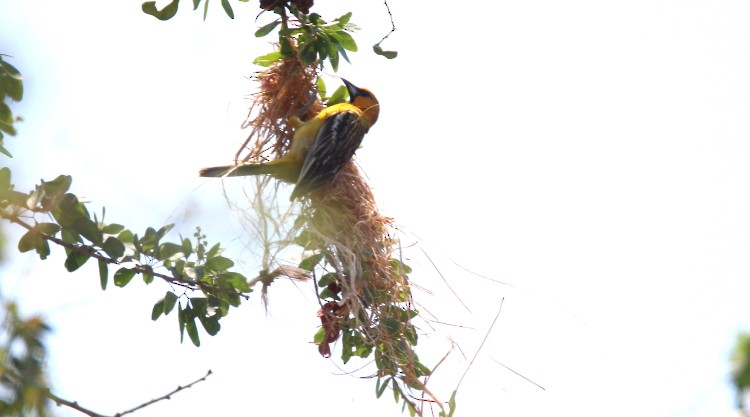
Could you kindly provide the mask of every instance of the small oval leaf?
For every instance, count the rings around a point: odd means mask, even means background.
[[[142,11],[147,14],[151,15],[162,21],[168,20],[175,16],[178,9],[179,0],[173,0],[170,4],[166,5],[162,10],[158,10],[155,1],[150,1],[142,3]]]
[[[132,279],[136,274],[135,270],[131,269],[124,268],[120,268],[115,272],[114,277],[114,281],[115,285],[119,287],[123,287],[127,285]]]

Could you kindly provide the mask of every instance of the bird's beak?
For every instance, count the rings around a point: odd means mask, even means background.
[[[351,83],[347,80],[342,78],[342,80],[346,86],[349,93],[350,99],[351,100],[360,95],[361,95],[361,89],[357,87]]]

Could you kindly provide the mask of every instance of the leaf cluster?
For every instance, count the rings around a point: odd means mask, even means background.
[[[18,102],[23,98],[23,90],[22,77],[19,71],[12,65],[3,59],[4,54],[0,54],[0,153],[10,157],[12,156],[3,144],[4,135],[15,136],[16,132],[14,123],[21,120],[19,116],[14,116],[7,102],[6,101],[10,100]]]
[[[280,16],[272,22],[258,29],[255,33],[255,37],[264,37],[280,27],[278,34],[279,50],[255,59],[254,64],[269,67],[282,58],[298,57],[304,65],[310,66],[320,62],[321,68],[325,62],[329,62],[333,70],[337,72],[340,58],[341,57],[350,62],[346,51],[355,52],[359,49],[350,33],[360,29],[355,25],[349,22],[353,13],[350,12],[336,19],[331,23],[326,22],[321,16],[315,13],[307,14],[300,13],[295,7],[289,5],[288,9],[295,19],[290,21],[286,13],[286,8],[277,7],[274,11]]]
[[[358,27],[350,22],[351,12],[344,15],[328,23],[318,13],[308,13],[313,1],[261,1],[261,8],[266,11],[271,11],[279,16],[275,20],[259,28],[255,33],[255,37],[263,37],[270,34],[279,27],[278,36],[279,50],[257,57],[253,63],[267,68],[283,58],[297,58],[305,65],[324,65],[327,61],[335,73],[338,69],[340,57],[350,63],[347,52],[357,52],[358,46],[350,33],[356,31]],[[142,4],[142,11],[162,21],[169,20],[176,16],[181,0],[173,0],[160,9],[156,5],[156,1],[147,1]],[[384,39],[373,46],[373,53],[392,59],[397,57],[397,52],[384,50],[380,46]],[[209,0],[192,0],[193,10],[197,10],[203,1],[203,20],[207,17]],[[235,15],[229,0],[220,0],[222,8],[229,18],[234,19]],[[247,4],[250,0],[238,0]]]
[[[230,270],[235,264],[223,255],[219,243],[209,246],[199,227],[193,239],[181,238],[175,242],[165,241],[165,237],[172,228],[172,224],[157,228],[149,227],[140,235],[116,223],[106,223],[104,209],[100,219],[91,213],[76,195],[68,192],[73,180],[70,176],[62,175],[51,181],[43,181],[27,194],[15,191],[8,167],[0,168],[0,217],[28,229],[18,242],[19,252],[35,251],[43,261],[51,254],[50,242],[63,247],[66,254],[64,265],[68,272],[76,271],[93,258],[97,262],[101,288],[106,289],[110,280],[110,266],[116,267],[111,279],[116,287],[126,287],[136,275],[141,275],[145,284],[151,284],[157,277],[172,287],[155,305],[152,312],[153,319],[169,314],[177,304],[180,335],[186,331],[195,346],[200,344],[196,321],[213,337],[220,329],[219,320],[228,314],[230,307],[236,307],[252,291],[246,278],[241,274]]]
[[[0,311],[4,317],[0,330],[0,390],[3,394],[0,398],[0,416],[13,416],[32,415],[43,417],[50,415],[49,404],[47,400],[47,383],[45,371],[46,349],[44,339],[51,328],[39,317],[22,318],[19,314],[17,305],[12,302],[7,302],[0,306]]]
[[[142,3],[142,11],[145,13],[153,16],[160,20],[165,21],[174,17],[178,10],[180,0],[173,0],[161,9],[156,8],[156,1],[150,1]],[[220,0],[222,8],[229,18],[234,19],[234,12],[229,0]],[[203,19],[205,20],[207,16],[210,0],[206,0],[203,4]],[[193,0],[193,10],[196,10],[200,7],[202,0]],[[238,0],[242,2],[247,2],[250,0]]]
[[[423,379],[431,374],[431,370],[420,361],[414,349],[418,342],[418,332],[412,321],[420,313],[410,304],[410,294],[405,290],[399,291],[396,297],[388,289],[380,289],[367,283],[369,269],[366,259],[360,261],[362,288],[358,301],[365,309],[349,308],[349,303],[341,297],[342,289],[349,278],[349,271],[336,265],[331,247],[304,228],[295,240],[296,244],[314,253],[300,262],[299,267],[321,277],[316,282],[322,307],[318,315],[321,319],[321,326],[313,337],[314,343],[318,344],[320,353],[326,357],[331,355],[330,343],[341,340],[341,358],[344,365],[354,358],[372,358],[377,369],[376,397],[380,398],[389,386],[397,403],[403,399],[403,405],[411,415],[417,414],[420,408],[413,400],[413,393],[425,390]],[[389,266],[392,276],[401,276],[407,281],[412,269],[399,259],[391,258]]]

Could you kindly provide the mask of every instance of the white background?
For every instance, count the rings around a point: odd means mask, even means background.
[[[389,2],[398,29],[382,46],[400,51],[395,61],[373,55],[369,48],[391,29],[383,1],[342,2],[319,0],[313,9],[330,20],[352,10],[360,51],[337,74],[376,92],[383,110],[357,155],[385,214],[394,217],[403,234],[406,261],[414,267],[415,297],[425,315],[456,326],[423,323],[418,353],[429,366],[451,352],[433,378],[434,390],[446,400],[487,333],[504,297],[501,314],[458,391],[458,415],[539,416],[734,416],[728,358],[737,332],[748,327],[750,312],[750,4],[743,1],[607,1]],[[220,180],[197,178],[199,167],[230,162],[247,133],[239,128],[254,90],[252,59],[271,50],[268,40],[256,40],[252,33],[271,17],[257,16],[256,4],[233,2],[237,18],[231,22],[214,0],[205,24],[186,0],[174,20],[163,23],[140,12],[140,2],[67,2],[3,0],[0,4],[0,50],[25,76],[26,95],[13,111],[25,117],[17,137],[7,139],[15,185],[23,191],[63,173],[74,176],[73,193],[89,197],[92,212],[107,206],[107,221],[125,224],[134,231],[173,222],[184,237],[200,224],[211,242],[222,242],[247,276],[257,273],[256,243],[245,234],[241,214],[227,204]],[[311,287],[284,282],[273,284],[268,316],[256,297],[230,314],[217,337],[203,335],[200,349],[179,341],[175,316],[150,321],[151,306],[169,287],[158,282],[100,291],[94,263],[71,275],[63,271],[61,252],[46,262],[16,252],[9,244],[0,282],[3,296],[17,299],[26,313],[44,313],[55,329],[49,340],[51,377],[55,393],[102,413],[115,414],[214,371],[206,382],[137,413],[140,417],[171,415],[398,415],[400,408],[389,399],[375,400],[375,383],[364,370],[347,376],[309,344],[316,329],[316,304]],[[242,203],[241,188],[225,181],[230,200]],[[19,231],[6,225],[12,244]],[[534,384],[505,369],[499,362],[530,379]],[[58,409],[61,416],[79,415],[71,410]]]

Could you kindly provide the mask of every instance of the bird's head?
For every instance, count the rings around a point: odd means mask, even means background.
[[[360,88],[351,83],[347,80],[342,78],[342,80],[346,86],[349,93],[350,98],[349,102],[363,111],[363,117],[367,120],[370,125],[372,125],[377,121],[379,114],[379,102],[372,92],[367,89]]]

